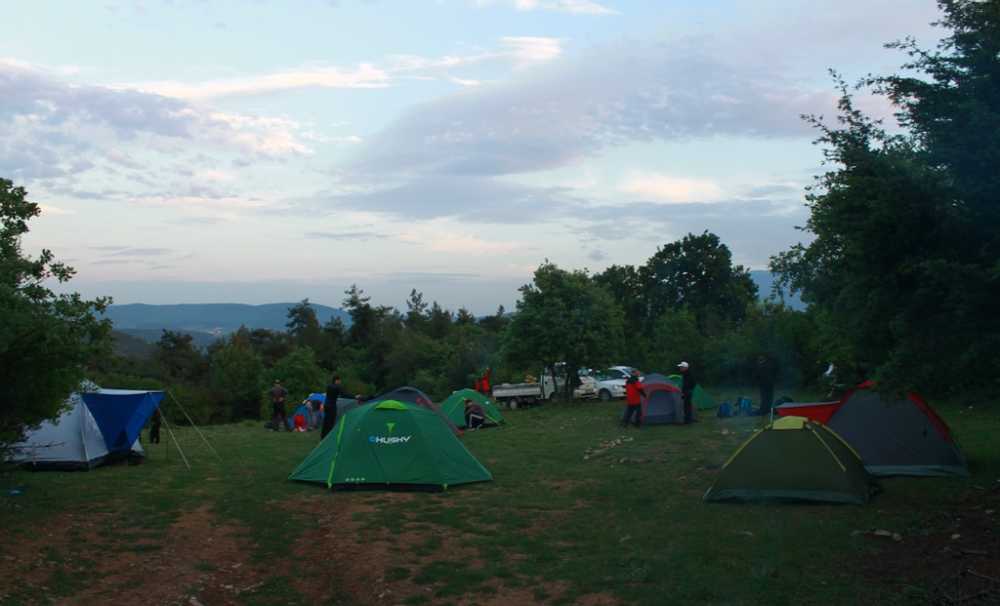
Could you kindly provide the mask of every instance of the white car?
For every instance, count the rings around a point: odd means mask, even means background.
[[[598,384],[596,385],[598,398],[604,401],[625,397],[625,384],[626,380],[635,368],[627,366],[613,366],[601,371],[597,371],[592,375]]]

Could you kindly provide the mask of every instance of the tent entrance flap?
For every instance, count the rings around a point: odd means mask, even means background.
[[[95,393],[82,393],[81,397],[97,423],[109,451],[117,452],[128,450],[138,437],[141,430],[164,397],[163,392],[126,392],[122,390],[103,390]]]

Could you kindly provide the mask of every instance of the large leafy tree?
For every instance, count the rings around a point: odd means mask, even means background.
[[[47,285],[54,281],[65,283],[75,274],[73,268],[56,261],[50,250],[44,250],[35,258],[25,255],[21,247],[21,237],[28,232],[28,222],[41,213],[38,205],[27,200],[27,192],[6,179],[0,179],[0,447],[18,439],[26,428],[57,415],[68,394],[78,388],[89,360],[110,352],[110,322],[96,318],[110,303],[109,297],[88,301],[75,294],[56,295]]]
[[[584,364],[601,365],[611,362],[622,348],[624,324],[622,310],[604,288],[596,284],[587,273],[580,271],[566,271],[547,261],[536,269],[532,283],[520,287],[521,298],[517,303],[517,310],[508,327],[504,341],[506,356],[511,363],[526,369],[539,364],[551,372],[557,363],[565,362],[568,375],[567,390],[574,388],[576,370]]]
[[[757,289],[746,267],[733,264],[730,250],[716,235],[706,231],[699,235],[689,234],[682,239],[662,246],[638,271],[637,281],[647,327],[658,320],[664,311],[685,308],[692,312],[702,333],[707,334],[722,332],[725,327],[744,318],[748,308],[757,298]]]
[[[210,358],[210,385],[219,394],[222,402],[228,406],[232,419],[257,418],[264,371],[264,366],[259,355],[251,348],[247,340],[234,336],[223,345],[215,349]]]
[[[639,330],[648,324],[646,306],[643,295],[643,288],[637,268],[632,265],[611,265],[602,272],[593,276],[594,281],[609,291],[615,300],[622,308],[625,315],[626,325],[630,331]]]
[[[203,355],[194,344],[192,335],[177,331],[172,331],[164,329],[158,342],[155,356],[167,378],[174,381],[196,382],[203,378],[207,369],[207,363]]]
[[[300,402],[311,393],[325,388],[329,378],[328,372],[319,366],[313,350],[304,347],[294,349],[287,355],[278,361],[269,372],[269,379],[263,387],[270,387],[276,379],[280,381],[289,393],[287,401],[291,404]]]
[[[996,386],[1000,372],[1000,317],[994,311],[1000,295],[1000,205],[996,202],[1000,184],[1000,143],[994,135],[1000,128],[1000,2],[942,0],[943,26],[951,30],[936,52],[923,51],[911,40],[890,44],[911,54],[905,73],[866,81],[895,104],[902,133],[889,132],[854,106],[848,88],[841,83],[840,116],[835,126],[814,119],[831,170],[821,177],[806,199],[811,213],[805,228],[816,236],[810,246],[799,245],[771,260],[784,285],[803,291],[803,298],[816,306],[825,340],[840,358],[892,387],[915,387],[941,392],[965,388]]]
[[[286,326],[288,334],[292,337],[299,346],[306,346],[317,350],[322,337],[321,326],[314,309],[307,298],[288,309]]]

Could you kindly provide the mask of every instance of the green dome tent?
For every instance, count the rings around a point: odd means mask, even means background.
[[[713,398],[703,390],[699,383],[693,391],[693,403],[695,407],[702,410],[715,408],[716,404]],[[681,375],[677,374],[667,375],[667,379],[679,388],[681,388],[683,379]]]
[[[441,410],[450,421],[460,428],[466,427],[464,400],[468,398],[482,406],[486,416],[486,425],[498,425],[504,423],[505,419],[498,408],[487,398],[478,392],[470,389],[464,389],[453,392],[441,405]]]
[[[875,485],[857,453],[838,435],[828,427],[805,418],[792,416],[782,418],[752,436],[727,461],[713,485],[704,496],[704,501],[754,501],[761,500],[810,501],[863,504],[869,501]]]
[[[290,480],[320,483],[332,488],[371,487],[444,490],[451,485],[492,480],[491,474],[475,459],[434,411],[414,404],[388,400],[364,405],[348,412],[338,423],[336,431],[330,433],[289,476]]]

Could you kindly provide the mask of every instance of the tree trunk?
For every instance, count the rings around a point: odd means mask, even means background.
[[[547,364],[547,369],[550,375],[553,382],[553,393],[558,394],[559,392],[556,371],[555,370],[555,363]],[[543,398],[545,397],[544,390],[544,379],[543,382]]]

